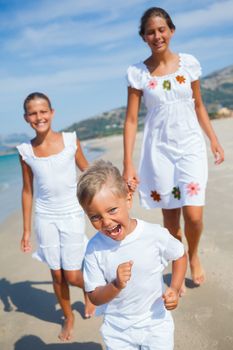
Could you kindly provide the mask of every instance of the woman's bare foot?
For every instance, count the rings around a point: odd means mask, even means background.
[[[179,297],[183,297],[186,293],[186,291],[185,280],[184,280],[180,289],[179,293]]]
[[[71,317],[67,318],[65,318],[60,334],[58,336],[61,341],[67,341],[71,340],[73,332],[74,322],[74,314],[72,313]]]
[[[86,292],[85,295],[85,309],[84,313],[85,311],[84,317],[86,318],[90,318],[95,315],[96,306],[93,304],[91,302]]]
[[[205,281],[205,273],[202,267],[198,256],[197,256],[190,258],[190,267],[192,279],[194,284],[199,286],[202,285]]]

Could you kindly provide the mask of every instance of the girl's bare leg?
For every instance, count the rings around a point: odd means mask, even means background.
[[[182,241],[182,233],[180,225],[181,208],[177,208],[175,209],[162,209],[164,225],[174,237],[181,241]],[[186,291],[185,282],[186,281],[184,281],[180,290],[180,291],[179,295],[182,296],[184,295]]]
[[[53,287],[58,301],[62,309],[65,319],[64,323],[62,327],[61,331],[58,336],[62,341],[67,341],[71,339],[74,325],[74,315],[72,311],[70,300],[69,287],[65,279],[63,272],[63,270],[51,270],[51,272],[53,280]]]
[[[204,283],[205,279],[205,274],[199,259],[198,252],[198,247],[203,227],[203,207],[197,206],[184,206],[183,209],[183,213],[185,225],[184,230],[188,245],[188,251],[190,267],[192,279],[195,284],[200,285]]]
[[[81,270],[67,271],[68,270],[64,271],[65,275],[65,277],[68,283],[74,286],[76,286],[83,289],[85,305],[85,309],[84,314],[85,312],[85,318],[89,318],[93,316],[95,313],[96,306],[91,303],[89,299],[88,295],[84,290],[84,285],[83,274]]]

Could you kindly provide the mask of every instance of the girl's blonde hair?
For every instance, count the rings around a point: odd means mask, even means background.
[[[117,167],[116,167],[109,161],[97,160],[88,168],[82,173],[79,179],[77,187],[77,196],[80,203],[83,207],[90,204],[94,197],[101,189],[105,185],[109,185],[112,192],[121,197],[127,196],[128,190],[127,186],[124,180]]]

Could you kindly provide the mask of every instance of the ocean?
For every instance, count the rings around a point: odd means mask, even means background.
[[[7,155],[1,155],[0,158],[0,223],[4,221],[10,214],[21,209],[21,200],[22,180],[21,167],[18,154],[9,154]],[[87,147],[83,147],[83,150],[86,157],[90,162],[100,156],[105,151],[102,149],[90,149]]]

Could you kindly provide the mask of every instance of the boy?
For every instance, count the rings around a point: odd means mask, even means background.
[[[128,192],[127,187],[118,169],[109,162],[101,160],[96,162],[91,166],[80,176],[77,193],[79,201],[93,225],[99,231],[90,241],[87,248],[84,265],[84,273],[85,289],[92,303],[96,305],[104,305],[104,321],[101,330],[104,341],[108,350],[155,349],[173,349],[173,336],[174,330],[173,321],[169,311],[177,307],[179,296],[179,291],[185,275],[187,263],[183,245],[159,225],[149,223],[129,217],[129,211],[131,207],[132,195]],[[173,260],[171,286],[163,293],[163,281],[162,272],[169,260]]]

